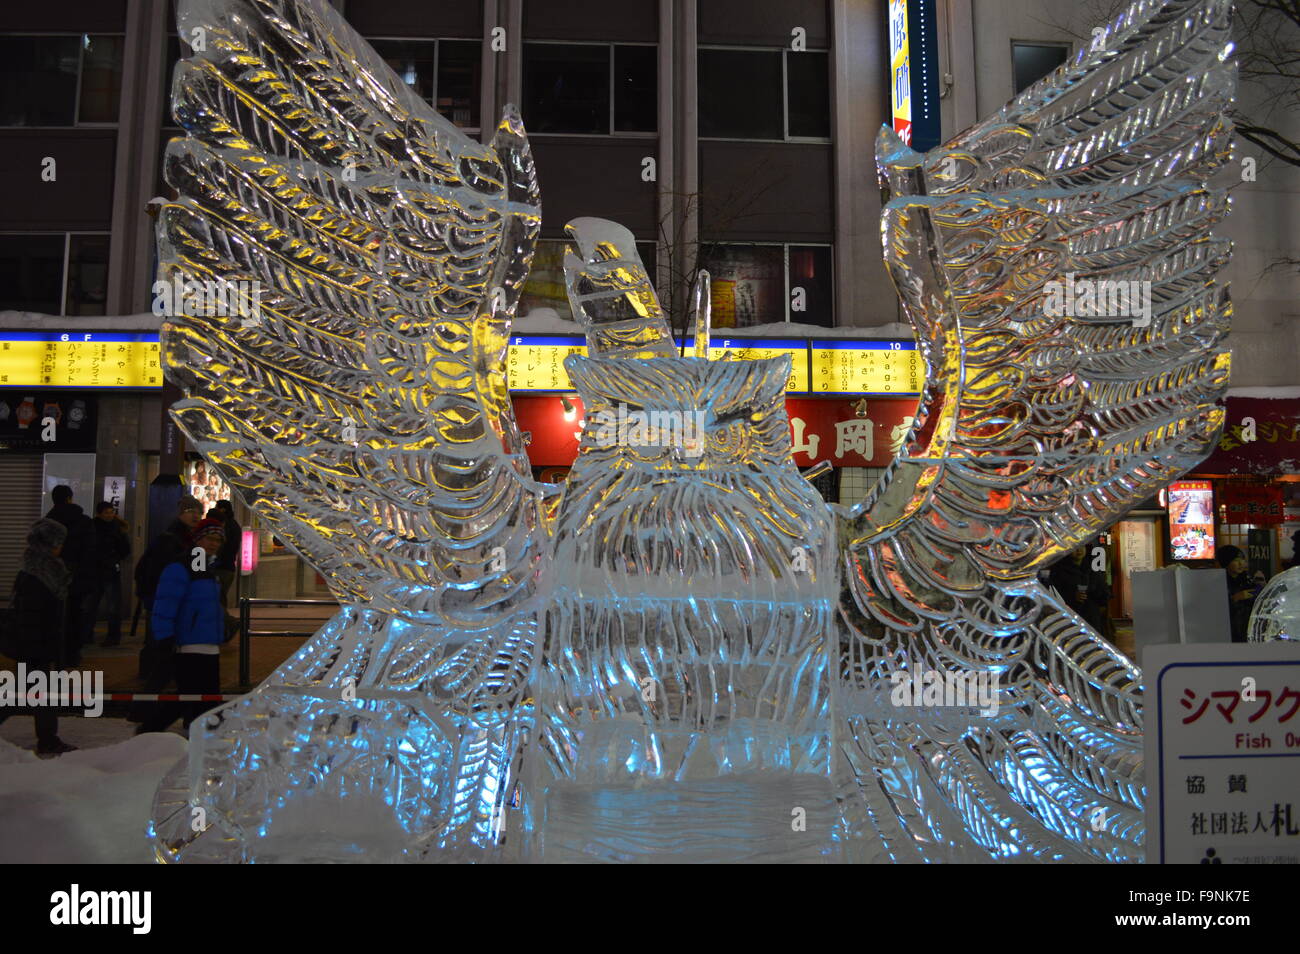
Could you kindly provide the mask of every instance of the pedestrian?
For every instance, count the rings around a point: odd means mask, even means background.
[[[1103,635],[1114,631],[1109,625],[1108,601],[1111,596],[1104,572],[1093,570],[1086,560],[1088,551],[1086,546],[1079,546],[1052,566],[1049,576],[1050,581],[1064,602],[1097,632]]]
[[[102,603],[105,607],[108,626],[104,646],[115,646],[121,643],[122,604],[121,593],[122,586],[121,573],[122,564],[130,555],[131,547],[128,524],[119,518],[116,506],[111,501],[100,501],[96,507],[94,526],[97,538],[96,556],[98,563],[98,594],[96,598],[96,609]]]
[[[191,546],[190,535],[202,518],[202,506],[198,499],[186,494],[179,499],[177,517],[150,545],[137,563],[134,574],[137,598],[144,605],[146,621],[145,642],[140,655],[140,671],[147,689],[159,692],[172,678],[171,659],[169,654],[160,654],[156,642],[152,637],[152,612],[154,596],[162,571],[172,563],[188,557]]]
[[[167,648],[160,651],[174,655],[177,689],[180,694],[215,694],[220,692],[220,648],[226,636],[225,615],[220,603],[220,587],[213,568],[214,560],[224,540],[224,526],[220,520],[206,519],[197,525],[191,539],[202,552],[169,563],[162,571],[152,603],[152,632],[154,641]],[[136,732],[164,731],[179,716],[188,731],[191,721],[212,706],[208,703],[194,702],[175,704],[159,702],[155,704]]]
[[[1249,619],[1256,598],[1263,587],[1252,578],[1248,568],[1248,562],[1243,552],[1236,546],[1228,545],[1216,549],[1216,560],[1226,573],[1228,594],[1231,638],[1232,642],[1246,643]]]
[[[216,502],[215,509],[218,513],[218,517],[222,520],[225,532],[225,540],[217,558],[217,573],[221,586],[221,599],[223,608],[228,607],[228,595],[238,571],[240,550],[242,542],[242,528],[235,518],[233,506],[229,500],[223,499]]]
[[[74,669],[80,665],[83,644],[93,643],[99,592],[98,587],[99,559],[96,551],[98,542],[91,519],[73,499],[74,493],[70,486],[62,483],[51,490],[53,505],[44,517],[61,523],[68,532],[62,550],[61,560],[71,573],[66,609],[64,662]]]
[[[54,672],[62,667],[62,657],[66,648],[64,625],[72,575],[60,558],[67,536],[67,530],[63,523],[44,517],[33,524],[27,535],[27,546],[14,582],[10,609],[6,615],[1,650],[33,671]],[[37,739],[37,755],[56,756],[77,748],[62,741],[58,735],[57,707],[48,704],[34,709],[33,714]],[[0,721],[10,714],[0,710]]]

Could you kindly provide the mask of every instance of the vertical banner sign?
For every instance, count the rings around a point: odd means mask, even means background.
[[[104,477],[102,499],[110,503],[117,509],[119,516],[123,516],[126,481],[126,477],[116,476]]]
[[[1273,574],[1273,566],[1274,534],[1271,529],[1250,529],[1247,534],[1248,540],[1247,547],[1248,571],[1253,579],[1260,581],[1267,581]]]
[[[182,474],[184,455],[183,449],[184,443],[182,434],[169,413],[173,404],[181,400],[183,396],[179,388],[170,381],[165,381],[162,390],[160,431],[160,474],[177,475]]]
[[[889,26],[890,80],[893,129],[904,143],[919,151],[929,150],[940,143],[939,103],[938,34],[933,0],[890,0],[888,7]]]
[[[1146,647],[1141,662],[1147,680],[1146,707],[1147,862],[1161,864],[1300,864],[1300,645],[1283,640],[1270,643],[1201,645],[1164,644]]]
[[[260,555],[259,546],[261,534],[258,530],[244,529],[241,536],[240,547],[240,575],[245,576],[252,575],[257,569]]]

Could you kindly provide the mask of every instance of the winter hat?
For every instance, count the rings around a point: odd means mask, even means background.
[[[22,559],[21,570],[38,579],[52,594],[61,599],[66,595],[71,574],[62,561],[53,555],[53,550],[65,542],[68,532],[64,525],[52,519],[43,518],[35,522],[27,534],[27,546]]]
[[[1244,555],[1241,549],[1235,546],[1227,545],[1216,549],[1216,560],[1221,567],[1226,567],[1234,560]]]
[[[64,525],[52,519],[43,518],[34,522],[27,535],[27,543],[31,546],[46,551],[50,551],[64,543],[67,535],[67,530]]]
[[[180,498],[178,505],[178,513],[184,513],[188,511],[196,511],[201,514],[203,511],[202,503],[195,497],[191,495],[185,495]]]
[[[224,542],[225,536],[225,530],[224,523],[220,520],[213,518],[206,518],[199,523],[192,532],[192,540],[197,543],[206,537],[215,535]]]

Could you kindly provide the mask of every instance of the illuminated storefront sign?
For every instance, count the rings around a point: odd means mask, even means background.
[[[802,468],[827,460],[835,467],[885,467],[892,461],[913,422],[917,401],[913,398],[878,398],[833,400],[813,398],[787,398],[793,461]],[[571,465],[576,457],[585,417],[582,402],[576,396],[540,395],[520,395],[513,400],[518,428],[527,435],[526,451],[533,467],[561,467]]]
[[[914,342],[854,339],[824,339],[712,338],[709,356],[714,360],[750,360],[790,355],[792,369],[786,392],[793,393],[834,395],[838,394],[895,395],[919,394],[924,383],[924,368]],[[507,378],[511,391],[571,391],[572,385],[562,363],[569,354],[586,354],[584,337],[533,335],[511,337],[507,362]],[[694,340],[689,337],[681,344],[689,354]]]
[[[35,388],[44,387],[122,389],[154,389],[163,386],[157,333],[35,332],[0,332],[0,388]],[[913,342],[860,339],[824,339],[740,337],[712,338],[709,356],[714,360],[753,360],[788,355],[792,360],[787,392],[795,394],[919,394],[924,382],[923,365]],[[573,390],[563,363],[569,355],[587,353],[583,335],[518,335],[509,339],[506,371],[510,389],[515,392],[552,392]],[[689,354],[694,340],[688,337],[680,344]]]
[[[2,331],[0,335],[0,387],[119,388],[156,388],[162,385],[157,333],[27,331]]]
[[[585,337],[581,336],[512,336],[508,347],[507,362],[507,380],[512,391],[565,391],[573,389],[562,362],[571,354],[586,354]]]
[[[809,371],[807,357],[807,341],[800,339],[776,339],[730,338],[719,339],[715,337],[710,340],[710,359],[715,360],[755,360],[790,355],[792,365],[792,372],[786,388],[787,392],[807,392],[809,388]],[[693,342],[692,337],[687,343],[688,350]]]
[[[921,359],[914,343],[909,341],[883,341],[869,342],[830,339],[811,341],[812,374],[810,392],[820,394],[918,394],[925,382]]]
[[[240,573],[244,576],[252,575],[257,569],[260,555],[261,532],[257,530],[243,529],[241,533],[240,548]]]
[[[939,84],[937,48],[937,27],[933,0],[889,0],[888,19],[891,100],[893,129],[905,143],[919,151],[925,151],[939,144]]]
[[[1208,480],[1189,480],[1170,483],[1167,495],[1167,506],[1170,523],[1170,540],[1174,561],[1212,559],[1215,552],[1214,508],[1212,483]]]

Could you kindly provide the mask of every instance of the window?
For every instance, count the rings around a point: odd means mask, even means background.
[[[832,248],[826,245],[718,244],[704,246],[700,264],[710,272],[712,289],[712,324],[719,328],[745,327],[786,321],[828,327],[833,325]]]
[[[69,238],[69,251],[63,314],[72,316],[105,315],[108,282],[109,236],[102,234],[71,234]]]
[[[656,46],[613,44],[560,44],[533,42],[523,44],[523,118],[529,133],[579,134],[652,133],[656,131],[658,103],[657,52]]]
[[[1015,89],[1017,94],[1049,74],[1065,62],[1070,50],[1069,45],[1053,44],[1025,43],[1013,41],[1013,66]]]
[[[118,122],[122,76],[122,36],[84,35],[0,35],[0,126],[68,126]]]
[[[477,40],[443,40],[369,39],[368,41],[396,74],[442,115],[460,128],[477,131],[479,127],[480,71],[482,48]]]
[[[522,316],[544,309],[549,309],[562,319],[574,320],[568,299],[564,271],[564,255],[570,244],[567,240],[541,240],[537,242],[528,278],[522,290],[517,315]],[[636,242],[636,249],[653,285],[656,277],[656,245],[652,242]]]
[[[779,140],[809,138],[824,139],[830,136],[829,58],[827,53],[766,50],[701,49],[698,62],[699,108],[699,135],[704,138],[725,138]]]
[[[18,310],[53,315],[104,315],[108,280],[109,236],[105,233],[44,233],[40,234],[0,234],[0,310]]]

